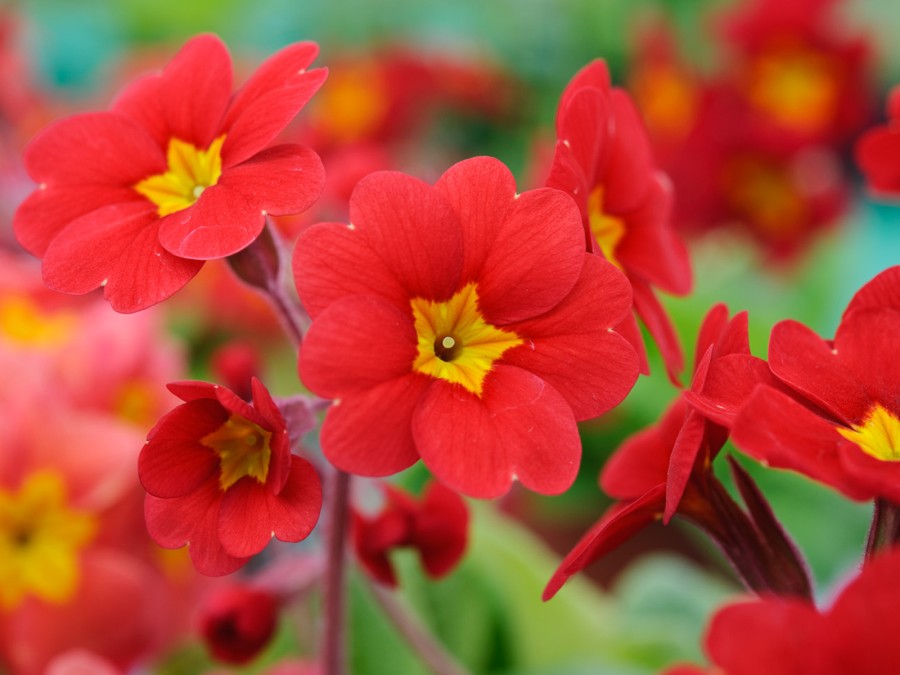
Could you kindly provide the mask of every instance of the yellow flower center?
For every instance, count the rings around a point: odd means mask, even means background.
[[[326,84],[314,99],[309,111],[310,119],[317,130],[335,142],[349,143],[360,140],[370,133],[381,123],[388,111],[388,92],[378,69],[374,64],[364,64],[354,67],[332,71]]]
[[[697,98],[696,89],[690,79],[673,66],[667,65],[652,65],[644,68],[638,72],[633,81],[632,90],[647,125],[653,135],[668,138],[681,138],[689,131],[696,118]]]
[[[220,474],[219,481],[220,487],[224,492],[244,476],[249,476],[261,483],[266,483],[271,455],[270,441],[271,433],[249,420],[233,414],[220,428],[202,438],[201,443],[215,451],[220,459]]]
[[[205,189],[216,184],[222,173],[221,149],[226,136],[222,135],[214,140],[207,149],[202,150],[189,143],[176,138],[171,138],[167,151],[168,171],[146,178],[135,185],[134,189],[157,206],[160,218],[189,207],[195,203]]]
[[[900,461],[900,419],[881,405],[876,403],[869,411],[861,424],[849,429],[842,427],[837,427],[837,431],[846,439],[858,445],[862,451],[882,461]]]
[[[42,347],[51,347],[63,343],[67,338],[75,323],[75,315],[67,312],[47,313],[28,297],[23,295],[10,295],[0,300],[0,335],[8,340],[21,346]]]
[[[590,194],[588,200],[588,215],[591,232],[607,260],[620,267],[615,255],[615,250],[627,231],[624,222],[619,218],[603,212],[604,192],[603,186],[597,186]]]
[[[417,297],[411,301],[415,327],[418,338],[418,354],[412,365],[415,371],[461,385],[479,397],[482,393],[484,380],[494,364],[506,350],[523,343],[522,339],[513,332],[498,328],[486,322],[478,310],[478,295],[475,283],[469,283],[446,302],[436,302]]]
[[[755,106],[771,115],[780,125],[807,133],[817,132],[830,122],[834,115],[838,93],[834,71],[835,65],[832,59],[816,51],[793,45],[785,45],[772,48],[759,57],[752,65],[748,90],[749,99]]]
[[[739,158],[733,160],[726,168],[724,173],[725,191],[731,205],[761,232],[775,239],[791,237],[807,218],[807,206],[804,198],[795,186],[788,168],[769,164],[750,158]]]
[[[91,514],[71,509],[67,506],[65,487],[60,476],[49,472],[38,472],[30,475],[16,493],[0,489],[0,609],[11,610],[28,596],[35,596],[47,602],[63,603],[69,600],[76,592],[80,576],[79,551],[90,541],[97,529],[96,519]]]

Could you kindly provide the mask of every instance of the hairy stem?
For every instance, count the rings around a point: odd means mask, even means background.
[[[349,492],[350,474],[335,469],[331,477],[326,506],[327,511],[326,536],[327,553],[324,586],[324,631],[321,657],[324,675],[344,675],[346,671],[345,618],[346,612],[346,546],[349,515]]]

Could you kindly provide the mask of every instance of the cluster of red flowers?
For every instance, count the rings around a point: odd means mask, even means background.
[[[298,374],[310,397],[276,400],[258,378],[254,355],[226,350],[217,362],[229,385],[179,381],[167,386],[183,402],[158,419],[137,459],[148,531],[161,547],[187,547],[195,567],[207,576],[232,573],[263,551],[272,539],[298,543],[314,532],[324,498],[319,473],[326,475],[337,499],[345,499],[347,474],[388,479],[420,461],[435,480],[419,500],[394,484],[379,485],[385,509],[373,516],[353,502],[351,536],[361,565],[379,584],[397,585],[389,554],[397,547],[415,547],[430,577],[450,573],[466,552],[469,514],[463,497],[498,499],[517,483],[547,496],[566,492],[579,474],[582,446],[577,423],[606,414],[624,400],[649,362],[639,319],[660,351],[669,379],[678,386],[685,362],[678,334],[657,293],[688,294],[693,286],[690,259],[673,222],[708,212],[741,214],[781,253],[796,245],[803,233],[835,213],[843,183],[821,175],[823,151],[852,138],[867,114],[855,92],[866,60],[858,43],[837,42],[822,14],[826,0],[789,3],[764,0],[728,22],[737,79],[699,91],[665,50],[650,52],[634,82],[650,131],[628,91],[613,85],[605,62],[596,60],[574,75],[558,101],[555,150],[545,186],[519,192],[512,172],[496,158],[481,156],[455,163],[432,184],[398,171],[375,171],[358,180],[347,201],[348,221],[306,226],[296,239],[291,269],[300,303],[279,290],[285,257],[268,217],[302,214],[322,196],[326,173],[317,152],[300,144],[271,145],[326,80],[326,69],[308,69],[319,50],[312,42],[292,45],[272,56],[233,94],[230,56],[219,38],[205,34],[189,41],[165,69],[128,85],[107,112],[80,114],[52,124],[36,136],[24,154],[25,167],[38,186],[16,211],[13,228],[21,245],[42,259],[44,282],[53,289],[81,295],[100,288],[114,309],[129,314],[165,300],[185,285],[207,260],[226,259],[238,276],[271,297],[298,345]],[[617,501],[564,559],[544,592],[547,599],[575,574],[653,521],[681,516],[700,526],[722,549],[749,590],[782,598],[726,609],[714,622],[707,647],[715,664],[739,674],[731,635],[745,625],[761,643],[769,621],[802,625],[802,639],[789,647],[757,652],[759,669],[775,652],[799,659],[808,646],[829,635],[828,669],[848,658],[850,628],[875,583],[897,568],[897,554],[881,554],[895,540],[900,503],[900,374],[894,341],[900,330],[900,266],[879,274],[853,297],[831,341],[792,320],[774,326],[767,361],[750,354],[747,313],[714,305],[699,330],[691,380],[656,425],[627,439],[603,470],[600,486]],[[731,460],[740,506],[711,469],[729,437],[743,451],[769,466],[794,469],[857,500],[875,500],[879,506],[863,574],[827,614],[817,612],[804,561],[747,471]],[[279,599],[260,591],[234,592],[210,609],[204,629],[219,659],[239,662],[252,658],[272,633]],[[875,191],[900,192],[898,93],[889,101],[890,126],[867,132],[856,151]],[[700,177],[718,188],[715,206],[692,204],[685,156],[736,124],[743,130],[713,154],[697,151]],[[16,534],[4,522],[57,484],[23,482],[15,494],[0,483],[0,544],[16,550]],[[389,116],[373,122],[350,115],[331,131],[356,137],[390,133]],[[302,445],[317,408],[326,409],[319,434],[320,456]],[[68,512],[73,551],[90,538],[88,521]],[[0,588],[0,609],[30,589],[17,570],[16,585]],[[328,125],[313,115],[308,138],[326,138]],[[674,118],[654,111],[660,86],[668,99]],[[871,640],[878,660],[890,652],[880,634]],[[340,533],[342,510],[336,507],[328,525]],[[38,584],[51,597],[67,590]],[[241,636],[231,647],[221,635]]]

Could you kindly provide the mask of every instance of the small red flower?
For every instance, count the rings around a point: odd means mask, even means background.
[[[750,355],[746,313],[742,312],[729,319],[727,307],[720,304],[712,308],[705,318],[698,335],[694,374],[691,388],[671,404],[657,424],[627,438],[604,467],[600,479],[601,489],[617,500],[566,556],[544,590],[544,600],[552,597],[568,578],[613,550],[643,528],[658,520],[669,521],[676,513],[704,527],[714,535],[730,536],[721,525],[721,519],[710,496],[714,481],[711,472],[711,463],[723,446],[740,403],[759,381],[771,381],[764,362]],[[741,542],[719,541],[724,547]]]
[[[465,502],[458,494],[434,481],[425,491],[418,501],[404,491],[392,485],[385,485],[386,502],[379,514],[370,517],[354,510],[352,537],[354,547],[363,566],[377,581],[390,586],[397,586],[397,580],[389,555],[394,549],[403,547],[416,549],[428,576],[437,579],[449,573],[460,561],[467,547],[469,515]]]
[[[706,651],[719,672],[735,675],[756,675],[763,672],[772,675],[842,675],[849,673],[864,675],[878,675],[895,672],[900,659],[900,642],[896,641],[895,624],[896,611],[900,598],[900,551],[894,550],[880,556],[863,568],[861,572],[841,593],[830,608],[820,612],[811,604],[787,598],[764,598],[732,604],[720,609],[712,620],[705,642]]]
[[[654,292],[654,287],[679,295],[688,293],[693,282],[687,251],[671,224],[672,192],[668,178],[656,169],[649,139],[640,115],[626,92],[611,86],[606,64],[598,59],[578,72],[562,94],[557,116],[557,139],[556,152],[547,185],[568,192],[578,203],[586,233],[588,250],[599,253],[623,270],[634,288],[634,311],[644,322],[659,346],[671,378],[675,381],[683,366],[683,357],[676,332]],[[643,354],[643,343],[638,332],[632,328],[634,346]]]
[[[168,388],[185,402],[163,417],[150,433],[139,458],[138,471],[146,491],[145,514],[149,533],[160,546],[175,549],[188,544],[193,562],[200,572],[210,575],[224,575],[241,567],[250,557],[260,552],[272,537],[295,543],[307,537],[317,522],[322,500],[320,481],[311,464],[290,452],[290,442],[284,418],[265,387],[255,377],[252,383],[253,400],[250,404],[221,386],[200,382],[171,383]]]
[[[322,84],[326,70],[306,70],[319,50],[314,43],[297,43],[273,55],[235,94],[231,94],[232,66],[227,49],[217,37],[204,34],[189,41],[163,71],[135,81],[120,94],[109,111],[76,115],[52,124],[35,137],[24,154],[25,167],[40,187],[18,208],[14,220],[15,235],[26,249],[43,259],[44,282],[56,290],[80,295],[103,285],[105,296],[117,311],[134,312],[170,297],[199,271],[203,260],[228,256],[248,246],[261,232],[267,216],[301,212],[313,203],[322,189],[324,175],[320,160],[311,149],[295,145],[266,146],[278,135]]]
[[[856,160],[865,176],[869,185],[874,192],[894,196],[900,195],[900,84],[891,90],[887,104],[888,124],[869,129],[860,137],[855,148]]]
[[[232,664],[242,664],[251,661],[270,641],[278,622],[279,604],[277,596],[266,590],[241,584],[236,584],[215,590],[204,602],[200,610],[200,632],[210,652],[217,660]]]
[[[626,340],[613,330],[626,316],[632,300],[627,281],[607,260],[586,253],[578,208],[566,194],[548,188],[518,193],[511,172],[497,160],[481,156],[455,165],[433,186],[397,172],[375,173],[359,183],[350,200],[350,226],[328,223],[308,228],[298,240],[294,262],[297,288],[314,321],[300,353],[299,372],[306,385],[320,396],[336,399],[323,422],[321,441],[325,456],[341,470],[368,476],[387,476],[405,469],[421,458],[439,480],[465,495],[488,498],[504,495],[515,478],[539,493],[560,493],[572,485],[582,452],[576,421],[601,415],[624,399],[637,377],[637,358]]]
[[[766,385],[757,389],[739,414],[732,436],[737,447],[773,467],[792,469],[838,489],[851,499],[864,500],[881,497],[900,504],[900,368],[896,339],[900,329],[900,267],[893,267],[879,274],[856,294],[845,312],[833,340],[824,340],[797,321],[782,321],[772,329],[769,346],[769,368],[789,394]]]

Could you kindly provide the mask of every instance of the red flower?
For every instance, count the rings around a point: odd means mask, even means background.
[[[278,623],[279,604],[277,596],[266,590],[238,584],[218,589],[207,598],[200,610],[200,632],[213,657],[220,661],[233,664],[249,663],[269,642]]]
[[[733,604],[720,609],[712,620],[706,639],[706,650],[714,664],[729,675],[756,675],[763,672],[772,675],[878,675],[895,672],[900,659],[900,643],[896,639],[894,627],[900,595],[900,551],[895,550],[880,556],[865,566],[861,572],[842,592],[829,609],[819,613],[812,604],[785,598],[765,598]]]
[[[369,517],[357,511],[353,513],[352,541],[360,561],[368,572],[380,582],[390,586],[397,586],[397,580],[390,558],[391,551],[400,547],[409,547],[417,550],[426,573],[432,578],[437,579],[449,573],[460,561],[465,551],[468,539],[468,511],[464,500],[456,493],[434,481],[426,490],[420,500],[416,500],[404,491],[392,485],[385,485],[386,503],[377,515]]]
[[[896,337],[900,331],[900,266],[883,271],[856,294],[845,312],[832,342],[823,339],[797,321],[782,321],[773,328],[769,346],[769,367],[777,379],[792,391],[790,396],[770,386],[759,387],[740,413],[732,435],[737,446],[749,454],[773,467],[789,468],[834,487],[851,499],[864,500],[881,497],[900,504],[900,413],[900,362],[897,358]]]
[[[58,291],[81,294],[101,286],[115,310],[133,313],[169,297],[198,272],[203,260],[228,256],[249,245],[263,229],[265,216],[301,212],[316,200],[324,181],[321,163],[313,150],[292,144],[265,148],[317,90],[326,76],[325,69],[305,70],[319,51],[314,43],[297,43],[270,57],[236,94],[231,95],[231,61],[225,45],[213,35],[203,35],[190,40],[163,71],[135,81],[118,97],[110,111],[76,115],[49,126],[32,141],[24,156],[27,171],[41,185],[17,210],[13,227],[22,246],[43,259],[44,282]]]
[[[900,195],[900,84],[891,90],[887,104],[888,124],[876,127],[865,132],[858,141],[855,149],[856,159],[872,190],[878,193],[884,193],[895,196]]]
[[[683,357],[677,335],[665,311],[653,291],[653,286],[679,295],[689,293],[692,283],[690,265],[686,249],[672,227],[671,219],[672,195],[669,180],[654,167],[651,145],[639,114],[627,93],[611,85],[605,62],[597,60],[583,68],[572,80],[562,94],[557,117],[557,139],[556,152],[547,185],[564,190],[578,202],[586,234],[588,250],[600,253],[624,271],[634,289],[634,308],[658,344],[671,378],[675,381],[683,366]],[[633,329],[635,347],[643,354],[643,344],[638,332]]]
[[[607,554],[649,524],[660,519],[667,523],[676,513],[704,527],[726,549],[755,544],[734,539],[722,521],[741,517],[734,512],[718,513],[722,495],[715,493],[718,485],[711,473],[711,463],[724,444],[740,402],[747,396],[757,382],[771,380],[764,362],[750,355],[747,333],[747,316],[744,311],[729,319],[727,307],[720,304],[712,308],[705,319],[698,335],[694,375],[691,389],[669,406],[659,423],[627,438],[603,469],[600,479],[601,489],[617,500],[566,556],[549,582],[543,594],[545,600],[551,598],[571,576]]]
[[[185,402],[163,417],[150,433],[139,458],[138,468],[141,481],[148,493],[145,504],[147,527],[154,540],[165,548],[177,548],[189,544],[191,557],[199,572],[211,575],[227,574],[241,567],[250,557],[260,552],[272,537],[291,542],[303,540],[315,527],[322,501],[320,481],[313,467],[305,460],[290,453],[290,441],[283,416],[265,388],[255,377],[252,383],[253,401],[249,404],[224,387],[201,382],[170,383],[169,389]]]
[[[312,226],[299,238],[293,267],[302,301],[314,320],[300,353],[299,371],[305,384],[320,396],[337,399],[324,420],[321,438],[324,455],[339,469],[363,475],[384,476],[403,470],[421,458],[439,480],[465,495],[487,498],[504,495],[514,478],[540,493],[560,493],[572,485],[582,452],[576,422],[605,413],[624,398],[638,375],[634,350],[612,329],[623,321],[632,301],[627,281],[609,262],[584,252],[584,236],[576,205],[559,190],[541,189],[517,194],[512,173],[496,159],[482,157],[455,164],[433,187],[401,173],[378,172],[360,182],[350,200],[350,227],[331,223]]]

